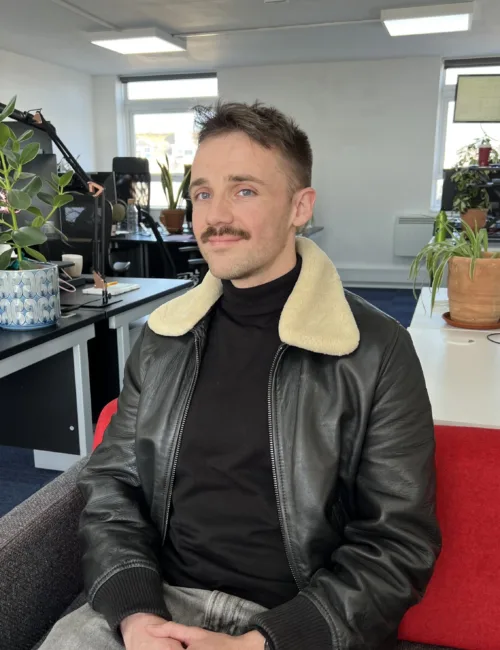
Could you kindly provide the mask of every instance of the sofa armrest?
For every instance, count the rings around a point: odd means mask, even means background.
[[[77,476],[88,459],[82,459],[0,520],[0,650],[13,650],[31,648],[58,619],[66,608],[82,589],[79,543],[77,537],[78,524],[84,501],[76,485]]]

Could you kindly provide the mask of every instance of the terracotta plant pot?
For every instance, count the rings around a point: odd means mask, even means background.
[[[470,278],[471,258],[452,257],[448,264],[449,271],[448,280],[448,291],[451,319],[465,323],[482,323],[488,326],[497,326],[500,320],[500,259],[491,259],[491,253],[486,253],[483,259],[477,259],[473,279]]]
[[[477,209],[470,209],[461,217],[475,232],[476,226],[478,230],[485,227],[487,218],[487,212],[483,210]]]
[[[181,234],[183,231],[183,225],[184,221],[185,211],[181,209],[166,209],[161,212],[160,220],[161,222],[170,234]]]

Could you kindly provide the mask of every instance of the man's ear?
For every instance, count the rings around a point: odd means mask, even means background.
[[[316,197],[316,191],[312,188],[306,188],[299,191],[294,197],[295,213],[292,224],[298,229],[303,227],[312,219]]]

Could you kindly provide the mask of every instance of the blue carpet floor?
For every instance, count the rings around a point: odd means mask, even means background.
[[[57,471],[44,470],[35,468],[33,460],[33,451],[14,447],[0,446],[0,517],[9,511],[59,475]]]
[[[35,469],[33,462],[33,455],[31,451],[12,447],[0,446],[0,517],[9,511],[56,477],[59,473],[54,471]],[[349,289],[359,295],[396,319],[405,327],[409,327],[416,305],[416,301],[411,290],[373,289]]]

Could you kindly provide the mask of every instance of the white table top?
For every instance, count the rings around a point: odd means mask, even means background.
[[[422,366],[433,410],[435,424],[445,425],[468,426],[500,429],[500,346],[488,340],[487,335],[493,332],[458,329],[450,326],[442,319],[441,314],[448,310],[447,289],[442,289],[438,292],[434,314],[430,316],[430,289],[423,289],[409,330]]]

